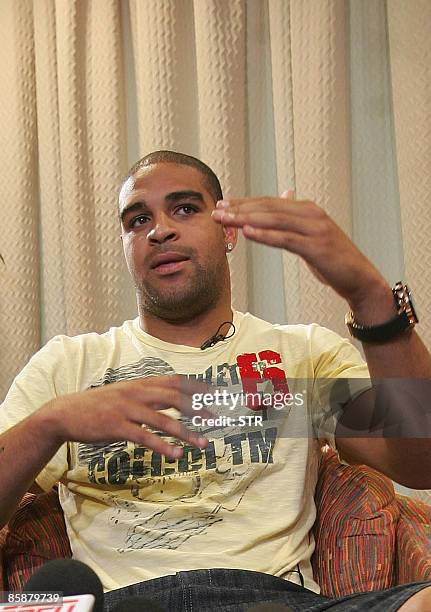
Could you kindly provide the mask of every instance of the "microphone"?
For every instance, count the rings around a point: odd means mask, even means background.
[[[86,609],[95,612],[103,612],[104,602],[104,597],[102,584],[96,573],[87,565],[79,561],[71,559],[57,559],[44,564],[29,580],[26,584],[23,590],[26,592],[34,592],[39,593],[48,591],[61,593],[65,596],[90,595],[94,596],[94,606]]]
[[[76,595],[50,600],[48,596],[54,594],[45,592],[46,598],[42,597],[43,593],[31,593],[38,597],[39,601],[36,604],[33,600],[30,604],[30,593],[26,592],[19,592],[17,593],[7,593],[8,599],[8,603],[0,603],[0,612],[92,612],[95,599],[93,595]],[[9,603],[13,599],[17,603]],[[35,596],[34,600],[38,599]]]
[[[236,330],[235,325],[229,321],[225,321],[220,325],[215,334],[206,340],[200,347],[201,350],[204,350],[215,345],[217,342],[222,341],[233,336]],[[233,332],[229,335],[219,334],[220,329],[225,325],[233,326]]]
[[[136,596],[133,596],[124,598],[117,604],[112,608],[110,612],[167,612],[166,608],[162,608],[158,603],[144,597]]]

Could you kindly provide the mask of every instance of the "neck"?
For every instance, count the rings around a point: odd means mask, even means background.
[[[221,323],[228,321],[232,322],[233,315],[229,300],[223,304],[217,305],[212,309],[197,316],[190,320],[182,322],[162,319],[142,310],[138,304],[140,325],[141,329],[151,335],[163,341],[194,347],[200,347],[205,341],[216,333]],[[226,326],[222,331],[226,331]]]

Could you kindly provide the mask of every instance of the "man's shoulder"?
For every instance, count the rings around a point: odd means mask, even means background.
[[[241,326],[245,329],[253,329],[257,331],[278,333],[284,335],[299,337],[305,339],[323,338],[342,339],[339,335],[327,328],[316,323],[285,323],[271,322],[258,317],[248,312],[244,313],[237,313],[241,321]]]
[[[113,326],[104,331],[92,331],[73,335],[63,334],[58,334],[47,341],[44,347],[50,347],[61,346],[72,349],[77,349],[88,346],[112,344],[116,342],[120,342],[126,340],[132,336],[136,320],[126,320],[121,325]]]
[[[33,355],[27,364],[16,377],[11,389],[23,388],[40,389],[48,396],[54,391],[54,395],[60,395],[88,388],[104,376],[108,370],[117,368],[124,363],[133,362],[136,358],[136,351],[133,346],[132,336],[134,320],[124,322],[119,326],[115,326],[102,333],[92,332],[73,335],[60,334],[53,337],[40,349]]]
[[[258,345],[266,345],[270,347],[279,347],[280,350],[285,351],[292,357],[302,359],[307,355],[314,361],[318,362],[323,359],[327,359],[334,354],[343,355],[350,359],[353,355],[356,361],[361,359],[358,351],[347,337],[342,336],[328,328],[316,323],[303,324],[305,323],[286,324],[274,323],[259,318],[249,313],[244,313],[241,320],[241,338],[251,339]]]
[[[32,356],[27,365],[18,376],[33,371],[60,372],[64,369],[81,369],[81,366],[87,367],[94,363],[98,363],[115,354],[123,353],[125,348],[131,345],[130,340],[133,328],[134,320],[129,320],[118,326],[114,326],[103,332],[90,332],[73,335],[59,334],[52,337]]]

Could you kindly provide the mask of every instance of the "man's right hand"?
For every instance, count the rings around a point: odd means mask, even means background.
[[[188,380],[183,375],[142,378],[114,383],[97,388],[62,396],[48,402],[30,416],[0,435],[0,528],[9,520],[25,492],[29,490],[39,493],[39,488],[35,484],[36,477],[65,441],[75,441],[89,443],[100,443],[127,440],[141,444],[173,459],[182,456],[182,448],[163,440],[155,433],[145,428],[145,425],[203,449],[209,442],[189,430],[177,419],[161,413],[161,410],[173,407],[187,415],[196,414],[192,407],[192,393],[210,393],[210,387],[206,384]],[[208,411],[202,409],[201,416],[212,417]]]
[[[52,400],[40,408],[34,416],[43,424],[44,429],[59,445],[68,441],[91,443],[111,442],[121,440],[127,440],[141,444],[171,458],[179,458],[182,454],[182,448],[164,441],[156,434],[147,429],[145,425],[204,449],[208,445],[208,440],[189,430],[178,420],[159,411],[173,407],[189,417],[196,414],[192,407],[192,394],[197,393],[207,393],[211,390],[208,384],[188,380],[182,375],[141,378],[115,383],[92,389],[63,396]],[[213,416],[208,411],[202,410],[202,416]]]

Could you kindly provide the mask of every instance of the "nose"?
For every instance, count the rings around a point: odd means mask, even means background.
[[[162,244],[168,241],[177,239],[177,233],[175,229],[167,224],[166,220],[158,221],[151,231],[147,235],[147,239],[151,245]]]

